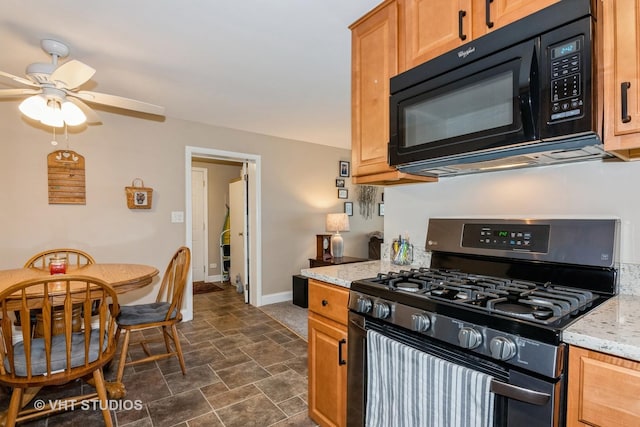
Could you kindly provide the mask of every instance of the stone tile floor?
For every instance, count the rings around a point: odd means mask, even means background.
[[[194,295],[194,321],[180,323],[181,342],[187,368],[187,375],[183,376],[176,358],[129,367],[125,371],[124,383],[128,394],[122,401],[111,401],[113,425],[132,427],[163,427],[168,426],[191,427],[219,427],[316,426],[307,416],[307,343],[299,336],[257,308],[243,303],[243,296],[237,293],[234,286],[226,286],[224,291]],[[104,424],[100,411],[77,409],[23,424],[25,426],[96,426]],[[90,387],[79,381],[68,385],[43,389],[36,399],[76,395],[81,387]],[[0,389],[0,410],[7,409],[9,398],[6,391]],[[115,376],[118,354],[113,365],[105,374],[107,381]],[[142,351],[139,345],[133,344],[133,334],[129,354]]]

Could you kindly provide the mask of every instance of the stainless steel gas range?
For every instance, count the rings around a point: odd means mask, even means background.
[[[371,279],[354,281],[350,288],[349,311],[348,384],[348,426],[381,426],[390,425],[431,426],[473,425],[482,426],[556,426],[565,424],[567,347],[562,341],[562,331],[582,315],[617,293],[619,221],[614,219],[510,219],[441,219],[429,220],[426,247],[431,253],[431,267],[381,274]]]

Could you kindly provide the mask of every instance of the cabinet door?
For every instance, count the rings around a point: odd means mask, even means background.
[[[347,370],[346,366],[347,350],[347,327],[310,312],[309,317],[308,358],[309,416],[323,426],[346,426],[346,412]]]
[[[561,0],[538,0],[534,1],[528,0],[474,0],[474,37],[477,38],[489,32],[505,26],[513,22],[560,1]]]
[[[623,151],[640,148],[640,73],[639,67],[640,55],[640,40],[638,22],[640,11],[640,0],[606,0],[603,2],[604,62],[605,148],[624,158],[640,157],[640,150],[630,151]]]
[[[387,146],[389,138],[389,78],[397,73],[397,3],[391,2],[352,26],[352,164],[354,177],[378,173],[396,171],[387,164]]]
[[[569,386],[567,416],[567,426],[601,426],[618,425],[635,426],[640,425],[640,380],[640,363],[572,346],[569,352]]]
[[[401,33],[400,46],[404,46],[404,62],[402,71],[412,68],[472,40],[473,36],[472,31],[473,25],[471,0],[404,0],[402,3],[403,29]]]

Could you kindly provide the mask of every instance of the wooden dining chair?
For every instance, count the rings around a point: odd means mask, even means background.
[[[183,375],[187,374],[176,325],[182,319],[181,308],[188,275],[190,267],[190,249],[183,246],[178,249],[172,257],[165,271],[155,303],[122,306],[117,320],[117,329],[116,340],[118,340],[121,332],[125,332],[117,373],[116,380],[121,383],[125,366],[134,365],[177,356]],[[159,327],[161,330],[165,349],[164,353],[152,353],[148,344],[154,340],[146,339],[140,342],[146,356],[139,359],[127,361],[131,332],[146,330]]]
[[[117,343],[115,339],[116,327],[115,320],[119,307],[115,290],[102,280],[85,276],[67,275],[33,279],[16,284],[0,293],[0,328],[2,335],[0,342],[0,384],[13,388],[5,425],[14,426],[16,422],[31,420],[45,415],[72,409],[88,399],[99,401],[106,427],[113,425],[107,403],[107,396],[102,369],[114,356]],[[31,409],[22,409],[23,400],[35,397],[33,391],[45,386],[64,384],[80,378],[93,379],[94,393],[57,400],[55,404]],[[30,310],[36,309],[42,311],[43,327],[43,337],[34,337],[32,324],[24,321],[19,329],[12,327],[12,314],[18,310],[24,318],[28,318]],[[72,326],[74,305],[81,304],[86,312],[97,300],[99,314],[93,319],[87,316],[83,320],[81,331],[74,332]],[[53,312],[62,313],[65,325],[61,330],[53,325]]]
[[[57,248],[53,249],[49,249],[38,253],[34,255],[24,264],[24,268],[37,268],[43,270],[49,270],[49,266],[48,263],[51,258],[63,258],[67,260],[67,266],[70,268],[79,268],[85,265],[91,264],[95,264],[94,258],[86,252],[78,249],[68,248]],[[20,327],[21,317],[18,313],[16,316],[15,325]],[[32,322],[36,322],[36,315],[32,310],[31,315]],[[94,306],[91,311],[92,315],[96,315],[96,306]]]
[[[50,258],[66,258],[68,267],[76,267],[78,268],[84,265],[95,264],[95,261],[93,257],[87,253],[79,249],[61,248],[51,249],[36,254],[29,259],[24,265],[25,268],[31,268],[48,269],[48,262]]]

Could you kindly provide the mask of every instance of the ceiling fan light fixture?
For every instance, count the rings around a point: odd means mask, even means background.
[[[82,111],[80,108],[73,103],[69,101],[62,102],[61,110],[64,121],[67,125],[72,126],[76,126],[85,123],[86,119],[86,115]]]
[[[29,97],[22,101],[19,106],[19,110],[25,115],[31,119],[39,121],[42,117],[44,113],[46,106],[46,101],[42,96],[38,95],[33,96]]]
[[[58,127],[64,127],[64,122],[63,115],[59,103],[55,100],[50,99],[47,103],[47,106],[43,109],[43,113],[40,119],[40,122],[47,126]]]

